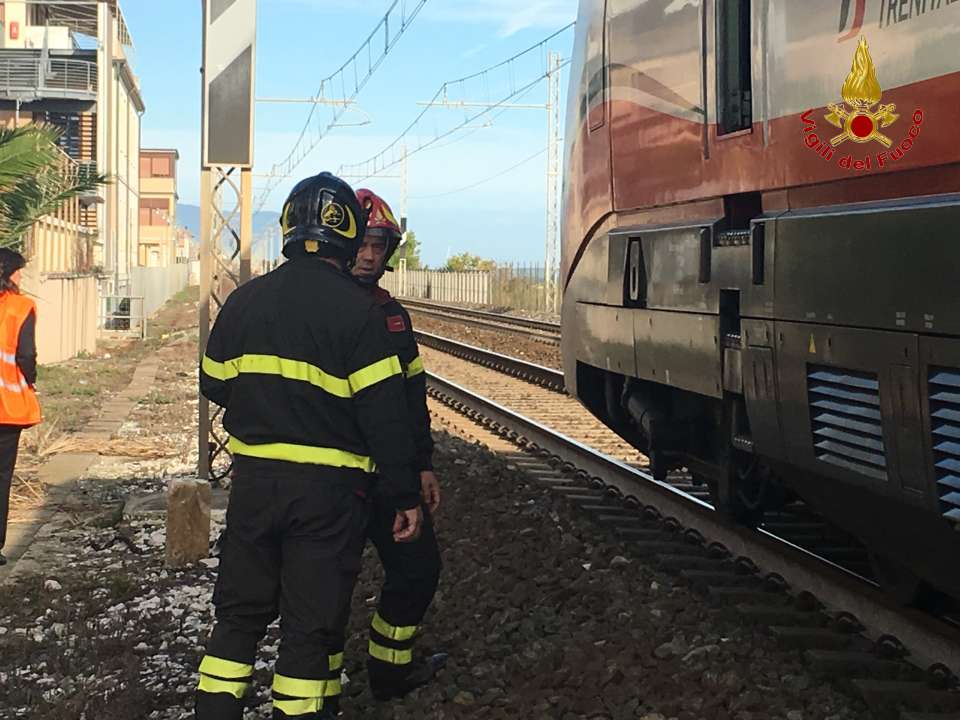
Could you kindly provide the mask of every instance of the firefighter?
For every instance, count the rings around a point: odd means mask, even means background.
[[[20,293],[19,284],[22,270],[27,262],[21,254],[7,248],[0,248],[0,355],[0,459],[0,551],[5,545],[8,516],[9,498],[22,429],[41,423],[41,410],[34,388],[37,375],[37,357],[35,336],[36,318],[36,307],[33,301]],[[0,566],[7,564],[5,556],[0,552]]]
[[[402,697],[415,688],[428,682],[444,663],[447,655],[439,654],[414,662],[412,651],[415,633],[434,596],[440,575],[441,561],[431,517],[440,504],[439,484],[432,465],[433,442],[427,405],[425,374],[409,315],[399,302],[377,285],[401,240],[401,230],[388,204],[370,190],[362,189],[356,192],[361,205],[367,215],[367,232],[352,270],[353,277],[385,312],[387,329],[404,370],[408,406],[414,430],[417,464],[425,513],[422,533],[416,541],[401,545],[390,541],[390,504],[377,487],[373,494],[373,508],[368,534],[378,553],[385,571],[385,579],[370,627],[367,666],[372,693],[377,701]]]
[[[379,306],[350,279],[348,272],[364,235],[366,218],[350,185],[326,172],[296,184],[282,210],[283,252],[290,261],[236,289],[226,301],[211,332],[199,375],[203,395],[226,409],[223,422],[236,463],[214,600],[216,620],[201,667],[195,714],[201,720],[241,720],[244,693],[250,688],[257,644],[269,624],[279,613],[281,640],[273,678],[273,717],[308,720],[333,717],[323,698],[339,693],[341,657],[329,657],[343,636],[351,595],[359,570],[369,511],[368,494],[376,472],[379,497],[391,515],[390,540],[404,543],[418,538],[422,525],[420,486],[414,469],[415,451],[407,413],[403,372]]]

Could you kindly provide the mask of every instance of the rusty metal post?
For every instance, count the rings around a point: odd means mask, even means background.
[[[241,201],[240,234],[240,283],[245,283],[251,279],[251,252],[253,241],[252,209],[253,205],[252,173],[249,168],[241,169],[241,192],[240,197]]]
[[[201,169],[200,258],[199,342],[199,362],[201,362],[206,349],[211,323],[212,265],[212,207],[213,199],[211,185],[211,169]],[[210,402],[200,394],[199,401],[199,431],[198,435],[199,447],[199,477],[205,479],[210,477],[209,433],[210,423]]]
[[[252,189],[256,0],[232,0],[226,3],[215,0],[203,0],[203,95],[201,183],[201,289],[199,327],[200,363],[204,356],[211,326],[230,293],[251,278],[252,215],[253,202]],[[210,405],[201,395],[198,422],[199,475],[201,479],[220,480],[228,474],[232,463],[228,447],[228,438],[220,425],[223,409]]]

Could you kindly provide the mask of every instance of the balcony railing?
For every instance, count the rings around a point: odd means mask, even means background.
[[[0,95],[8,99],[33,100],[47,98],[64,98],[95,101],[97,96],[98,80],[97,61],[71,58],[50,58],[44,61],[39,54],[34,57],[18,54],[14,55],[0,51]]]

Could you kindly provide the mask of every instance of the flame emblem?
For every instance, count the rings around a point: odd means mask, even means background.
[[[841,94],[845,103],[828,105],[829,113],[825,116],[826,120],[843,131],[831,139],[831,145],[835,147],[848,140],[858,143],[865,143],[874,140],[889,148],[893,142],[879,130],[893,124],[900,117],[895,112],[896,104],[880,104],[875,110],[871,109],[881,101],[882,91],[865,37],[861,36],[858,46],[855,52],[851,70],[843,85]]]

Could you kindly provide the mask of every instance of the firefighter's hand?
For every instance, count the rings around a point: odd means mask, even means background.
[[[430,470],[425,470],[420,473],[422,499],[432,516],[440,505],[440,489],[438,479],[434,472]]]
[[[393,526],[393,533],[394,541],[400,543],[406,543],[415,541],[420,535],[423,522],[423,514],[420,506],[409,510],[397,510]]]

